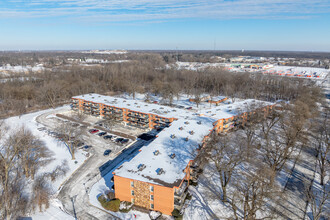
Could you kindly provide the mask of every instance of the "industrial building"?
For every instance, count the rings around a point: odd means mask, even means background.
[[[87,94],[73,97],[71,106],[73,110],[80,110],[88,114],[106,119],[116,120],[126,125],[148,129],[163,128],[156,138],[148,145],[141,148],[139,153],[131,160],[125,162],[113,172],[115,197],[123,201],[127,201],[132,202],[136,205],[147,209],[159,211],[170,216],[174,209],[181,209],[187,195],[187,189],[191,180],[197,177],[195,159],[199,151],[204,145],[207,139],[212,132],[220,133],[228,131],[236,126],[244,123],[250,115],[257,111],[260,111],[267,115],[269,110],[274,106],[270,103],[250,99],[233,103],[223,97],[216,99],[220,102],[210,105],[207,99],[197,110],[188,105],[183,108],[178,108],[149,103],[142,101],[98,95],[99,94]]]

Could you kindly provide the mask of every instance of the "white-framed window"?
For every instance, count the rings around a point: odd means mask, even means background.
[[[131,190],[131,195],[135,196],[134,195],[134,190]]]
[[[150,191],[153,192],[154,192],[154,187],[152,186],[150,186]]]
[[[150,195],[150,200],[153,201],[154,199],[154,195]]]
[[[133,205],[135,201],[133,197],[131,200],[131,203],[133,203]]]
[[[133,186],[134,188],[134,182],[132,181],[130,183],[132,188]]]
[[[154,204],[152,202],[150,205],[151,210],[152,209],[154,209]]]

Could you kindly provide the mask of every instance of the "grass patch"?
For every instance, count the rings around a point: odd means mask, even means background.
[[[104,195],[102,195],[98,197],[98,200],[101,204],[103,208],[110,211],[117,212],[119,211],[120,204],[120,200],[119,199],[115,199],[111,200],[107,199]]]

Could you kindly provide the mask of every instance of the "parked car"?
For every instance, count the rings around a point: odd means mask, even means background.
[[[105,135],[103,138],[107,140],[108,139],[110,139],[111,140],[113,136],[111,135]]]
[[[186,108],[187,110],[191,110],[193,108],[191,106]]]
[[[103,136],[107,134],[107,132],[102,132],[98,133],[98,136]]]
[[[118,138],[114,141],[117,143],[120,143],[124,138]]]
[[[124,139],[120,142],[123,144],[127,143],[129,140],[130,139]]]
[[[95,134],[96,133],[100,131],[96,129],[91,129],[88,131],[92,134]]]
[[[92,147],[89,145],[85,145],[83,148],[86,150]]]
[[[104,156],[108,156],[111,152],[111,150],[109,149],[104,151]]]

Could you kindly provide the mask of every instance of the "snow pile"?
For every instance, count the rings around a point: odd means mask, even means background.
[[[158,218],[162,215],[162,213],[155,211],[150,211],[149,213],[150,219],[155,220]]]

